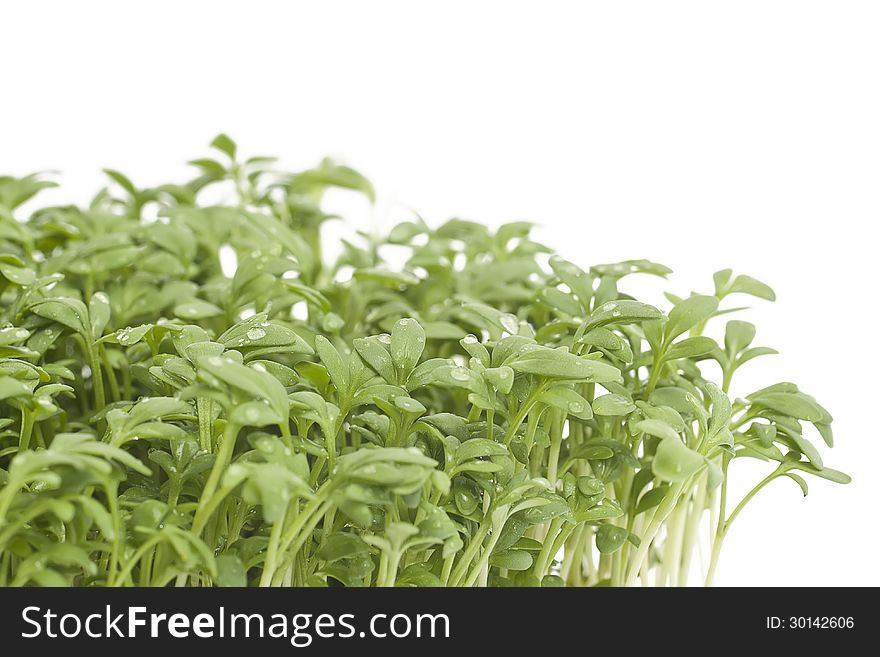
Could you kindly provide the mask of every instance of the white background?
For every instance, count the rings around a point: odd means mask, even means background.
[[[747,365],[739,394],[779,380],[794,380],[834,413],[838,447],[825,453],[827,463],[850,472],[856,481],[846,488],[815,480],[805,500],[791,482],[775,481],[740,517],[727,540],[716,583],[789,585],[880,584],[876,562],[878,531],[876,384],[878,170],[880,166],[880,5],[870,2],[503,2],[165,2],[30,2],[0,7],[0,173],[63,170],[64,196],[84,201],[102,183],[101,166],[119,167],[144,186],[185,174],[184,160],[205,154],[205,144],[219,131],[228,131],[248,154],[280,154],[285,165],[303,169],[329,154],[364,171],[381,195],[375,210],[344,197],[333,199],[363,226],[385,225],[414,208],[434,224],[454,215],[494,223],[525,218],[541,224],[539,238],[582,265],[645,257],[665,263],[676,271],[670,281],[635,281],[635,288],[658,300],[660,291],[710,290],[712,271],[729,266],[773,284],[779,303],[757,302],[749,317],[759,326],[757,343],[778,347],[783,354]],[[757,469],[741,468],[738,490],[762,477]]]

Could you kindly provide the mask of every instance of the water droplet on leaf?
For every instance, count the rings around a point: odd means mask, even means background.
[[[454,379],[458,381],[468,381],[470,377],[469,370],[463,367],[455,367],[450,370],[450,376]]]
[[[499,316],[499,322],[505,330],[512,334],[516,334],[519,329],[519,321],[517,317],[510,313],[505,313]]]

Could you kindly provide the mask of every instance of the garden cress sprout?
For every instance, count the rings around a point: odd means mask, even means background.
[[[339,259],[326,263],[322,250],[322,193],[333,186],[373,197],[373,187],[358,172],[328,160],[300,174],[278,172],[271,157],[242,158],[233,140],[220,134],[212,144],[214,156],[192,161],[198,175],[189,181],[142,188],[116,170],[88,207],[37,205],[36,195],[54,184],[37,175],[0,180],[0,586],[519,586],[682,585],[698,579],[711,583],[726,535],[748,501],[775,479],[791,479],[806,495],[808,475],[846,484],[848,476],[826,466],[813,437],[832,445],[831,415],[812,397],[786,381],[732,399],[730,392],[736,371],[774,350],[756,345],[754,325],[727,317],[730,297],[775,298],[764,282],[727,270],[717,272],[710,292],[675,298],[663,309],[636,300],[624,290],[632,273],[666,277],[670,269],[642,259],[581,269],[532,240],[529,223],[509,223],[495,230],[456,218],[433,229],[419,218],[396,225],[383,239],[362,235],[345,242]],[[760,459],[768,472],[742,500],[732,498],[728,484],[737,459]],[[701,574],[693,557],[709,520],[709,563]],[[388,244],[407,251],[405,266],[391,268],[384,259]],[[207,189],[226,191],[224,204],[207,204]],[[225,273],[220,253],[232,251],[238,266]],[[720,368],[721,381],[706,378],[710,360]]]

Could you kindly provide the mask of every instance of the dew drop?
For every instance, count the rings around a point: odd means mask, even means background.
[[[260,340],[266,336],[266,331],[261,328],[255,327],[249,329],[246,334],[248,339],[252,341]]]
[[[455,367],[450,370],[450,376],[455,380],[464,382],[469,380],[469,370],[463,367]]]
[[[384,344],[391,344],[391,337],[388,333],[385,333],[381,334],[377,337],[378,341]]]
[[[515,315],[508,313],[503,313],[499,318],[500,323],[505,330],[512,334],[516,334],[519,329],[519,320]]]
[[[399,397],[397,400],[397,405],[401,408],[406,411],[413,412],[417,412],[422,410],[421,405],[414,401],[414,400],[403,397]]]
[[[344,325],[344,320],[333,312],[324,317],[323,324],[326,331],[333,332],[340,330]]]

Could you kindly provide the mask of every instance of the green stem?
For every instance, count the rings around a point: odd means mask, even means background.
[[[649,524],[641,538],[641,543],[630,564],[628,572],[624,585],[628,587],[633,586],[650,549],[652,543],[663,523],[673,509],[684,487],[686,482],[681,482],[667,493],[656,510]]]
[[[493,532],[478,561],[472,568],[464,582],[463,587],[472,587],[486,567],[494,549],[502,533],[503,527],[507,520],[507,516],[508,507],[505,505],[500,508],[491,514],[492,521],[491,525]]]
[[[654,358],[644,396],[645,400],[649,398],[653,392],[659,380],[665,349],[661,347],[660,351],[654,355]]]
[[[114,534],[111,540],[111,549],[109,557],[109,567],[108,582],[113,580],[117,571],[122,543],[122,525],[119,510],[117,495],[117,484],[109,484],[104,486],[104,490],[107,497],[108,508],[111,516]]]
[[[102,368],[101,362],[94,345],[86,342],[86,349],[91,371],[91,375],[95,400],[96,411],[104,410],[106,403]]]
[[[287,555],[282,562],[281,572],[283,573],[287,566],[292,563],[300,550],[311,535],[317,524],[327,511],[332,504],[332,502],[328,500],[319,508],[317,513],[312,513],[308,521],[304,523],[298,522],[294,524],[300,526],[297,532],[293,533],[292,544],[283,542],[282,551]],[[307,515],[303,512],[297,520],[303,519]]]
[[[486,517],[473,537],[464,553],[461,556],[449,579],[449,585],[454,587],[459,585],[467,570],[480,548],[491,527],[491,522],[490,518]]]
[[[271,532],[266,555],[259,585],[261,587],[266,587],[271,585],[273,575],[275,571],[278,551],[282,535],[284,523],[283,518],[276,521],[273,526]]]
[[[123,566],[116,577],[108,580],[108,586],[113,587],[119,586],[129,574],[134,567],[147,552],[163,540],[162,534],[156,534],[141,545]]]
[[[200,448],[204,451],[209,452],[213,451],[212,418],[212,400],[199,397],[196,401],[199,426],[199,436]]]
[[[687,585],[690,565],[698,535],[700,520],[706,507],[707,478],[705,476],[700,479],[697,490],[692,498],[690,511],[686,520],[682,545],[682,562],[678,580],[675,584],[680,587]]]
[[[34,414],[24,407],[21,412],[21,426],[20,431],[18,453],[21,454],[29,449],[29,446],[35,419]]]
[[[114,369],[111,365],[106,349],[101,343],[98,348],[105,372],[106,372],[110,389],[111,396],[114,401],[119,401],[121,398],[120,390]]]
[[[563,436],[562,425],[564,421],[561,413],[557,411],[553,413],[550,429],[551,442],[548,457],[547,479],[554,485],[556,484],[559,464],[559,459]]]
[[[207,506],[217,489],[221,479],[231,460],[237,436],[240,429],[237,425],[230,423],[225,428],[214,463],[201,495],[198,507],[194,516],[193,525],[193,531],[198,537],[201,533],[207,520]]]
[[[509,446],[518,429],[536,402],[536,397],[540,395],[545,389],[545,384],[541,383],[536,388],[523,403],[518,410],[513,419],[509,424],[504,437],[504,444]]]
[[[563,521],[563,518],[556,518],[551,521],[549,530],[545,537],[543,547],[536,560],[533,571],[540,581],[547,573],[546,571],[551,559],[556,553],[553,549],[557,541]]]
[[[719,526],[712,546],[712,550],[709,567],[706,575],[705,586],[709,587],[712,586],[723,542],[732,523],[749,501],[766,485],[779,476],[778,468],[754,486],[744,498],[740,502],[725,521],[722,513],[719,519]]]
[[[402,555],[400,552],[394,551],[388,556],[384,581],[379,585],[382,587],[395,587],[396,581],[397,573]]]

